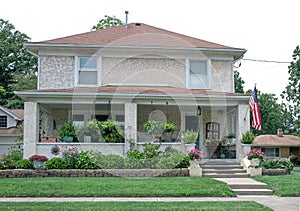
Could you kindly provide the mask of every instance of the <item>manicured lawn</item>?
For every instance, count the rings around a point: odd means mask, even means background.
[[[266,211],[270,211],[271,209],[259,204],[255,202],[243,202],[239,201],[239,202],[179,202],[79,202],[72,202],[50,203],[34,203],[30,202],[26,203],[0,203],[0,210],[51,210],[110,210],[120,210],[124,211],[128,210],[132,211],[137,210],[141,210],[145,211],[152,210],[199,210],[209,210],[213,211],[230,210],[245,210]]]
[[[25,197],[29,196],[34,197],[167,197],[181,197],[204,196],[204,197],[217,196],[221,197],[236,196],[227,186],[227,184],[208,178],[174,177],[170,178],[166,177],[162,178],[112,178],[106,177],[102,178],[8,178],[0,179],[0,197],[8,196],[11,197]]]
[[[300,171],[300,166],[296,166],[292,169],[295,170]]]
[[[300,173],[292,173],[288,175],[276,176],[268,176],[252,177],[256,180],[267,184],[269,189],[272,189],[275,193],[276,195],[281,196],[300,196]]]

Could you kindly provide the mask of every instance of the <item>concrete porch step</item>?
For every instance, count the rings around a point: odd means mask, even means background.
[[[268,189],[231,189],[238,195],[273,195],[273,191]]]
[[[201,168],[206,169],[242,169],[244,168],[240,165],[201,165]]]
[[[246,173],[247,171],[243,169],[205,169],[204,167],[203,172],[204,173],[208,173],[223,174],[231,174],[242,173]]]
[[[229,184],[229,187],[233,189],[267,189],[267,185],[263,183],[261,184]]]
[[[214,178],[248,178],[249,176],[249,174],[245,173],[228,173],[224,174],[212,173],[205,173],[204,171],[203,176],[203,177]]]

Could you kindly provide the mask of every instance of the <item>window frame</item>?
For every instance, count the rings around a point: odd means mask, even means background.
[[[0,115],[0,122],[0,128],[7,128],[8,126],[8,119],[7,115]],[[1,118],[3,118],[3,117],[7,119],[5,120],[4,119],[3,122],[6,126],[1,126],[2,125],[2,119]],[[4,121],[5,121],[6,121],[5,124]]]
[[[269,158],[275,158],[280,157],[280,147],[263,147],[261,148],[262,152],[264,152],[266,157]],[[266,149],[273,149],[273,155],[272,156],[268,156],[266,152]],[[275,155],[277,155],[276,150],[277,148],[278,150],[278,156]]]
[[[205,60],[193,59],[186,59],[186,87],[190,89],[210,89],[211,87],[211,60],[209,59]],[[206,87],[195,87],[191,86],[190,80],[191,78],[190,68],[191,66],[191,62],[206,62],[206,74],[207,72],[206,79]]]
[[[89,87],[100,86],[100,77],[101,57],[91,56],[81,55],[83,56],[75,56],[76,71],[75,72],[75,86],[80,86]],[[96,72],[96,82],[95,84],[87,83],[80,83],[80,73],[81,71],[88,72]],[[96,59],[96,68],[80,68],[80,64],[81,58],[85,58],[89,59],[91,58]]]

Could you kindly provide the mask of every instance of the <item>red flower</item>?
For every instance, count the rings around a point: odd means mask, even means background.
[[[32,161],[36,159],[42,161],[46,161],[49,159],[45,156],[39,155],[34,155],[30,157],[29,160]]]

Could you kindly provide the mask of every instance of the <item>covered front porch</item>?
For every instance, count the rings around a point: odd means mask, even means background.
[[[241,137],[249,128],[247,109],[248,100],[247,102],[244,97],[210,95],[206,94],[196,95],[190,93],[187,95],[170,94],[166,93],[160,94],[123,94],[115,93],[111,94],[65,93],[47,93],[43,95],[38,91],[34,96],[29,98],[23,94],[23,98],[28,99],[25,103],[25,123],[24,146],[24,157],[27,158],[34,154],[43,154],[52,157],[54,156],[51,149],[54,146],[75,146],[80,150],[94,149],[106,154],[117,154],[125,156],[130,149],[141,149],[144,143],[162,144],[160,150],[164,150],[167,148],[175,149],[186,153],[188,149],[186,144],[183,141],[183,134],[190,129],[200,134],[196,143],[196,147],[203,151],[206,159],[240,159],[241,149],[239,141]],[[71,122],[74,126],[81,127],[94,118],[100,122],[109,119],[114,120],[122,130],[124,135],[122,141],[118,143],[105,143],[101,138],[97,139],[83,136],[78,136],[77,142],[73,142],[67,143],[61,140],[58,132],[60,127],[66,122]],[[163,122],[174,122],[177,128],[171,132],[159,134],[159,137],[151,135],[144,130],[144,124],[149,120]],[[41,137],[55,138],[56,142],[41,142]],[[235,134],[235,141],[226,138],[230,134]]]

